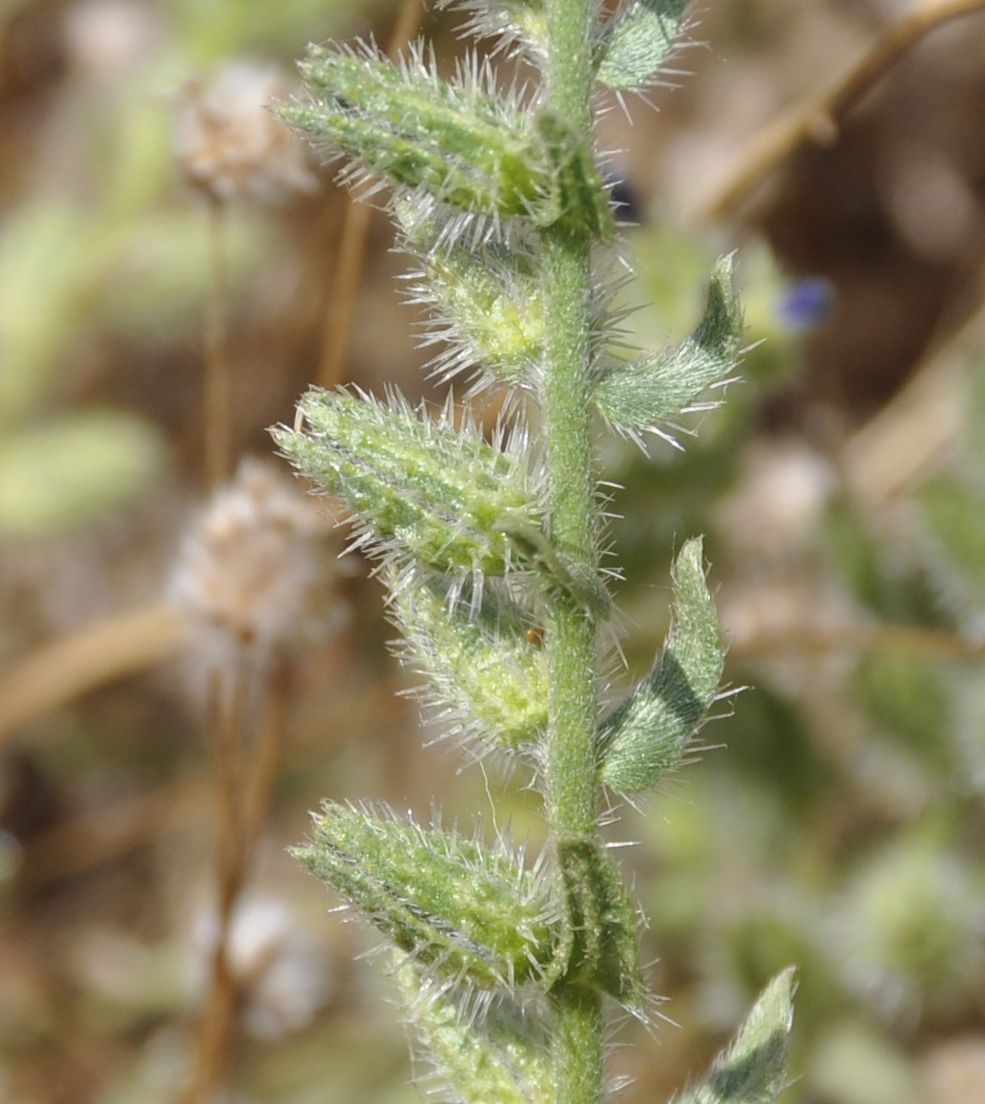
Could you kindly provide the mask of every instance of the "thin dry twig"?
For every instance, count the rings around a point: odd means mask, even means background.
[[[332,388],[342,382],[344,364],[350,341],[355,306],[359,291],[366,252],[366,245],[374,209],[367,204],[355,202],[348,197],[334,275],[326,307],[323,335],[323,348],[318,380],[321,387]],[[421,0],[404,0],[387,48],[387,54],[392,60],[408,45],[419,29],[424,10]]]
[[[219,811],[217,932],[211,959],[209,986],[197,1031],[192,1081],[183,1099],[188,1104],[204,1104],[213,1099],[226,1078],[236,1027],[236,1014],[241,998],[240,983],[232,967],[230,940],[235,914],[262,834],[287,735],[294,687],[294,674],[289,660],[277,664],[264,688],[256,731],[249,735],[248,687],[243,663],[233,676],[231,690],[223,686],[224,680],[216,674],[210,684],[210,728],[215,752],[217,794]]]
[[[172,657],[182,648],[187,635],[187,626],[180,614],[166,603],[145,606],[86,627],[41,649],[18,663],[0,678],[0,745],[21,727],[86,693],[114,681],[154,666]]]
[[[732,659],[783,654],[816,655],[837,652],[856,652],[867,653],[894,652],[919,656],[923,658],[962,661],[980,661],[985,658],[985,642],[971,640],[956,633],[917,626],[886,624],[872,627],[846,626],[833,629],[817,630],[809,626],[794,628],[789,631],[765,633],[734,642],[729,654]]]
[[[931,0],[892,26],[859,61],[818,95],[798,104],[765,126],[750,142],[737,159],[737,164],[715,196],[702,207],[706,219],[722,218],[734,210],[770,172],[807,144],[832,145],[836,142],[847,116],[855,106],[915,44],[935,29],[953,20],[985,10],[985,0]]]
[[[208,195],[208,231],[210,284],[204,331],[205,360],[203,404],[204,462],[208,486],[215,489],[230,475],[232,426],[232,370],[228,313],[228,283],[225,235],[225,204],[219,197]]]

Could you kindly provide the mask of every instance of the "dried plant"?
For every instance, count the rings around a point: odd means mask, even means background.
[[[420,46],[395,65],[370,46],[313,48],[301,67],[309,95],[280,114],[344,164],[343,177],[370,196],[387,190],[403,244],[419,265],[418,296],[431,306],[441,347],[433,368],[444,379],[468,372],[472,394],[490,386],[509,392],[506,414],[490,439],[450,401],[437,417],[390,391],[382,401],[352,390],[311,390],[300,402],[296,426],[273,431],[279,448],[302,473],[349,508],[358,546],[377,559],[404,642],[398,654],[426,678],[425,698],[472,750],[520,758],[543,796],[550,844],[532,867],[503,839],[494,845],[357,804],[326,803],[299,858],[375,926],[393,946],[408,1016],[451,1099],[479,1104],[596,1104],[604,1098],[605,1000],[648,1022],[654,1005],[639,963],[637,909],[599,831],[602,795],[641,795],[687,759],[696,732],[721,696],[723,651],[698,539],[685,542],[673,567],[673,624],[653,672],[611,713],[603,716],[599,691],[612,609],[602,557],[604,501],[593,466],[592,419],[641,444],[648,433],[671,437],[675,419],[732,376],[740,353],[741,321],[727,257],[712,272],[705,314],[689,339],[674,349],[621,357],[608,273],[618,234],[593,137],[597,82],[618,96],[659,82],[686,27],[681,0],[635,0],[612,17],[583,0],[477,0],[468,4],[471,32],[496,35],[542,74],[536,86],[501,90],[490,62],[470,53],[450,81],[439,77],[433,57]],[[784,1086],[793,981],[787,970],[769,985],[736,1038],[703,1083],[678,1097],[679,1104],[776,1101]]]

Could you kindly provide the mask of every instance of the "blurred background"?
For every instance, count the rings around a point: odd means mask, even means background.
[[[455,14],[353,0],[0,0],[0,1100],[14,1104],[170,1102],[212,1062],[212,1098],[246,1102],[406,1104],[419,1098],[385,970],[354,960],[374,939],[325,911],[336,902],[287,855],[321,798],[364,798],[470,825],[478,809],[490,832],[507,825],[535,851],[543,839],[533,795],[421,732],[407,674],[389,657],[381,591],[358,554],[341,561],[329,508],[301,495],[266,436],[310,381],[395,382],[410,395],[440,397],[421,372],[420,315],[393,280],[408,269],[378,211],[355,223],[347,197],[263,107],[294,92],[293,61],[310,41],[371,34],[384,44],[421,22],[444,64],[460,52]],[[691,421],[683,453],[657,442],[649,455],[600,435],[600,467],[620,485],[611,536],[627,581],[618,587],[628,668],[614,677],[613,699],[648,667],[665,629],[671,554],[688,535],[703,532],[730,650],[731,716],[703,730],[701,759],[607,832],[640,845],[622,852],[649,923],[643,947],[668,1017],[652,1038],[624,1024],[612,1067],[633,1079],[626,1102],[660,1101],[704,1069],[766,980],[791,961],[800,968],[790,1104],[983,1104],[985,1097],[985,17],[985,2],[932,30],[917,20],[956,4],[889,0],[724,0],[698,6],[697,44],[678,54],[669,86],[604,118],[637,274],[623,293],[633,341],[654,348],[689,332],[714,258],[736,248],[750,346],[724,406]],[[230,795],[229,716],[250,748],[243,810]],[[229,1029],[204,1055],[199,1017],[220,998]],[[882,48],[894,28],[914,32],[897,53]]]

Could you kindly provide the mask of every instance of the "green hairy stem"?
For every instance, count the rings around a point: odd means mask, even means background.
[[[591,467],[589,334],[591,287],[591,239],[584,230],[551,229],[543,232],[543,286],[547,352],[543,401],[549,473],[549,520],[556,543],[585,568],[596,571],[598,521]],[[584,612],[559,596],[551,603],[547,617],[550,689],[550,711],[546,758],[546,801],[549,825],[555,841],[561,835],[593,841],[597,831],[597,786],[594,776],[594,747],[597,700],[595,681],[597,627]],[[553,1041],[554,1100],[580,1104],[594,1104],[601,1099],[604,1072],[602,995],[576,981],[558,987],[552,996],[556,1025]],[[549,106],[582,133],[591,133],[591,6],[588,0],[548,0],[548,57],[546,85]],[[557,848],[561,879],[568,875],[569,850]],[[566,902],[568,926],[580,919],[572,903]]]
[[[710,276],[705,313],[682,344],[624,359],[595,260],[616,230],[594,147],[593,119],[598,83],[619,94],[656,81],[686,24],[683,0],[634,0],[605,17],[591,0],[463,0],[474,34],[507,36],[542,76],[534,94],[504,95],[488,63],[472,56],[446,81],[422,46],[395,64],[371,49],[315,48],[302,66],[309,97],[281,114],[344,164],[345,179],[389,192],[400,243],[419,265],[414,293],[437,323],[432,374],[443,379],[467,372],[472,396],[489,387],[513,392],[506,420],[490,435],[450,400],[439,414],[411,406],[393,390],[382,401],[354,389],[312,390],[300,400],[295,426],[272,431],[283,456],[350,512],[357,546],[378,560],[392,619],[403,636],[394,653],[422,677],[421,699],[471,753],[517,758],[542,797],[549,838],[544,853],[531,865],[503,839],[490,843],[358,805],[326,802],[297,858],[380,933],[393,952],[393,972],[413,1035],[451,1099],[462,1104],[601,1104],[606,1099],[604,1049],[607,1010],[614,1003],[644,1021],[654,1003],[639,961],[637,908],[598,826],[602,796],[645,793],[680,766],[721,690],[724,653],[698,537],[684,542],[674,565],[670,630],[652,671],[604,717],[597,682],[612,604],[598,561],[602,525],[591,435],[601,426],[638,444],[682,414],[712,405],[705,396],[733,376],[741,350],[741,314],[732,286],[732,259],[722,259]],[[793,979],[787,970],[771,983],[729,1049],[680,1101],[695,1104],[774,1104],[785,1086]],[[533,407],[542,439],[531,443],[524,425]]]

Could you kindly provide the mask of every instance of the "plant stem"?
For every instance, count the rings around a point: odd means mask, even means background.
[[[596,571],[596,512],[589,429],[589,313],[591,289],[591,242],[587,230],[551,228],[543,233],[543,287],[547,333],[547,363],[543,402],[549,477],[549,515],[555,542],[577,568]],[[550,717],[546,766],[547,814],[552,835],[596,833],[596,790],[594,748],[596,713],[595,660],[596,632],[593,619],[566,596],[554,595],[547,612],[547,642],[550,670]],[[601,1099],[603,1030],[600,995],[575,985],[560,985],[552,994],[555,1016],[553,1059],[555,1104],[596,1104]],[[587,0],[548,0],[550,43],[547,70],[547,108],[585,136],[592,134],[590,39],[592,10]]]
[[[229,477],[232,431],[232,370],[228,310],[228,279],[225,234],[225,203],[211,195],[208,200],[210,285],[205,326],[205,372],[203,384],[204,460],[206,478],[209,488],[215,488]]]
[[[343,382],[345,361],[351,338],[356,303],[360,287],[370,226],[376,208],[368,203],[355,202],[351,197],[346,200],[346,207],[331,290],[326,307],[322,357],[318,381],[323,388],[331,389]],[[424,8],[420,0],[403,0],[387,48],[387,56],[395,61],[418,33],[424,14]]]

